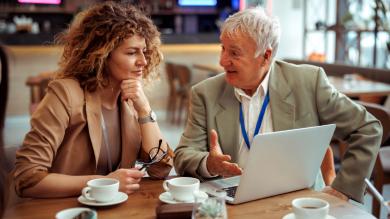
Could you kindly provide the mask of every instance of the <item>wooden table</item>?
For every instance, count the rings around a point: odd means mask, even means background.
[[[371,96],[385,96],[390,95],[390,85],[388,84],[383,83],[374,81],[366,80],[365,79],[348,81],[343,78],[339,77],[334,77],[328,76],[330,83],[334,85],[334,87],[342,93],[350,97]]]
[[[327,194],[322,193],[309,190],[303,190],[237,205],[227,205],[228,211],[228,217],[231,219],[237,218],[241,219],[250,218],[281,218],[292,211],[291,202],[294,198],[303,197],[317,197],[326,200],[330,203],[330,214],[340,219],[346,218],[361,219],[365,219],[376,218],[366,212],[354,206],[349,203]],[[157,206],[162,204],[158,198],[161,192],[163,192],[162,185],[162,181],[153,181],[148,179],[144,179],[141,184],[141,190],[129,196],[128,200],[121,204],[109,207],[98,207],[93,209],[97,210],[99,219],[124,218],[156,218],[155,210]],[[25,200],[7,209],[3,218],[22,219],[38,219],[53,218],[57,212],[66,208],[78,207],[83,206],[77,202],[77,197],[72,198],[54,199],[35,199]]]

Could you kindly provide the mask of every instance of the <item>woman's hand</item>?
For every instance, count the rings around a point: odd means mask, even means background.
[[[140,117],[144,117],[150,114],[151,108],[147,98],[144,92],[142,82],[140,79],[136,78],[131,78],[129,79],[123,80],[121,83],[121,97],[122,101],[125,100],[131,100],[133,103],[135,109]]]
[[[139,183],[144,175],[145,173],[135,168],[131,168],[133,169],[119,169],[111,173],[106,176],[108,178],[114,178],[120,181],[120,186],[119,190],[124,193],[129,194],[133,193],[139,189],[140,187]]]

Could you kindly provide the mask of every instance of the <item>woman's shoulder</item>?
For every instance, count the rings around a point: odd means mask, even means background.
[[[76,102],[80,102],[80,103],[84,101],[84,91],[80,85],[80,84],[76,79],[68,78],[65,78],[61,79],[55,79],[50,82],[48,86],[48,92],[54,92],[58,98],[65,100],[67,102],[71,102],[75,103]]]

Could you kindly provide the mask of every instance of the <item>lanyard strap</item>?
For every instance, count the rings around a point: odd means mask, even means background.
[[[108,162],[108,168],[110,174],[112,171],[112,165],[111,156],[111,152],[108,146],[108,135],[104,119],[103,112],[101,115],[101,123],[103,134],[104,142],[106,153],[107,158]]]
[[[269,103],[269,95],[268,91],[267,91],[262,107],[260,111],[259,116],[257,121],[255,130],[254,135],[255,136],[259,133],[260,129],[264,116],[266,109]],[[242,106],[241,102],[240,104],[240,124],[242,135],[249,150],[250,148],[250,144],[247,132],[245,128],[245,124]]]

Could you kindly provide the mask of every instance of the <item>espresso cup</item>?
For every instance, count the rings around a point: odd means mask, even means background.
[[[109,178],[97,178],[99,179],[94,179],[87,182],[87,187],[83,188],[82,192],[82,196],[86,199],[91,201],[102,202],[109,202],[113,200],[118,194],[119,190],[119,181],[115,179]]]
[[[165,191],[169,192],[171,196],[174,200],[182,202],[186,202],[193,201],[194,199],[194,192],[199,190],[200,183],[199,179],[194,178],[190,177],[177,177],[179,178],[168,179],[170,180],[165,180],[163,183],[163,187]]]
[[[92,215],[92,217],[88,217],[92,219],[97,219],[97,212],[93,210],[88,208],[78,207],[77,208],[73,208],[65,209],[57,213],[55,216],[56,219],[72,219],[81,214],[84,212],[86,212],[90,215]]]
[[[326,219],[327,216],[329,211],[329,203],[326,201],[321,199],[315,198],[305,197],[303,198],[298,198],[293,200],[292,203],[293,211],[296,219]]]

